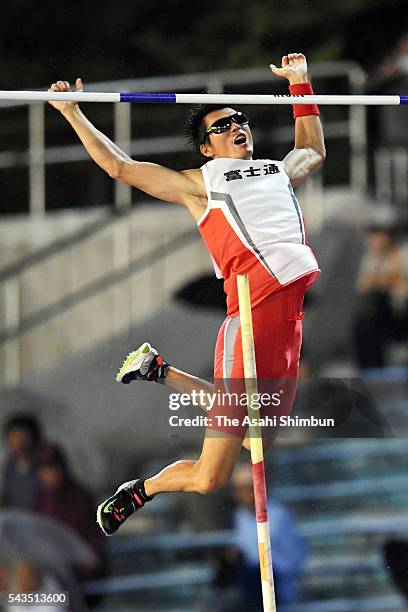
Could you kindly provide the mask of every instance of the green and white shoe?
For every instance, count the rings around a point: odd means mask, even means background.
[[[128,384],[134,380],[142,380],[158,382],[163,384],[168,371],[169,365],[165,359],[146,341],[136,350],[128,354],[116,377],[116,381],[124,384]]]

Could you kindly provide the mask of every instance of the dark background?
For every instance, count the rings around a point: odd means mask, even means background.
[[[100,81],[257,67],[269,72],[270,62],[279,64],[282,54],[292,51],[306,52],[309,63],[344,59],[356,61],[364,68],[370,83],[378,65],[391,59],[398,40],[406,29],[407,0],[345,0],[341,2],[289,0],[283,3],[269,0],[210,0],[200,3],[189,0],[129,0],[88,2],[3,0],[0,24],[0,89],[46,88],[57,79],[73,81],[80,75],[86,84]],[[86,160],[67,163],[52,163],[46,169],[46,211],[77,207],[112,206],[113,182]],[[182,136],[185,108],[155,107],[142,105],[132,109],[132,137],[139,139],[170,134]],[[29,213],[27,161],[0,169],[1,215]],[[28,116],[26,106],[3,109],[0,115],[0,151],[20,155],[28,150]],[[45,146],[75,145],[79,140],[54,109],[47,107],[46,112]],[[335,148],[329,141],[331,160],[341,160],[325,166],[324,183],[329,184],[345,180],[346,165],[340,162],[348,156],[346,142],[337,141]],[[83,105],[86,112],[98,128],[112,138],[113,105]],[[176,155],[151,155],[148,160],[179,169],[196,166],[202,162],[187,149]],[[285,125],[291,120],[287,109],[260,109],[253,118],[253,127]],[[343,82],[327,79],[323,82],[313,79],[317,93],[346,93]],[[271,89],[255,87],[256,93],[287,93],[284,83],[271,76]],[[345,109],[329,107],[324,109],[324,120],[341,120],[345,115]],[[281,148],[266,142],[267,156],[279,158],[287,153],[287,145]],[[132,203],[147,199],[145,195],[132,189]],[[241,84],[227,92],[255,93]],[[265,154],[258,136],[256,156]],[[370,117],[375,117],[375,110],[370,110]],[[399,90],[391,93],[406,94]]]
[[[87,2],[64,1],[3,0],[0,24],[0,65],[1,87],[5,89],[23,89],[47,84],[57,78],[73,79],[79,75],[88,81],[92,81],[265,65],[278,59],[283,52],[307,50],[309,61],[320,61],[344,58],[355,60],[369,70],[390,52],[406,24],[407,4],[405,0],[345,0],[341,2],[292,0],[281,1],[269,0],[233,0],[194,2],[187,0],[168,1],[160,0],[130,0]]]

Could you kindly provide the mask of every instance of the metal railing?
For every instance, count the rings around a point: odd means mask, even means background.
[[[46,209],[46,166],[57,163],[67,163],[89,159],[81,145],[45,147],[45,126],[44,103],[28,104],[28,120],[29,142],[28,151],[3,151],[0,155],[0,169],[29,166],[29,210],[32,215],[42,215]],[[87,84],[87,89],[93,91],[136,91],[140,92],[155,91],[186,91],[195,90],[217,93],[241,86],[266,87],[272,92],[283,85],[272,78],[267,69],[248,69],[237,71],[224,71],[198,74],[93,83]],[[355,106],[347,109],[347,120],[325,121],[326,139],[348,138],[350,153],[350,184],[356,188],[365,188],[367,180],[365,107]],[[131,155],[147,157],[165,154],[178,153],[185,150],[185,139],[177,131],[169,136],[162,136],[145,139],[134,139],[132,135],[131,106],[126,104],[114,104],[113,109],[113,128],[114,140]],[[337,78],[345,79],[346,84],[342,93],[358,94],[364,89],[365,77],[363,70],[354,62],[331,62],[311,65],[311,71],[314,79],[322,82]],[[293,126],[254,132],[257,142],[265,141],[290,143],[293,138]],[[131,206],[131,187],[117,183],[115,190],[114,203],[117,208],[122,209]],[[0,109],[8,109],[21,106],[25,103],[0,102]],[[156,132],[160,134],[160,120]]]
[[[109,214],[99,221],[34,253],[0,272],[0,313],[0,383],[12,386],[18,384],[23,373],[35,368],[48,367],[63,356],[102,341],[105,335],[113,335],[129,328],[141,317],[151,315],[168,300],[177,285],[202,272],[209,267],[199,236],[181,209],[167,211],[176,221],[172,225],[167,218],[164,229],[139,227],[142,208],[119,216]]]

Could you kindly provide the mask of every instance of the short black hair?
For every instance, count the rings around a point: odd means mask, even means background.
[[[11,417],[7,420],[3,428],[3,434],[7,437],[10,432],[16,430],[23,430],[28,431],[31,435],[33,443],[35,446],[39,444],[42,439],[42,432],[40,424],[36,417],[30,414],[19,414]]]
[[[204,104],[206,105],[197,105],[189,109],[185,121],[185,132],[190,145],[200,154],[200,145],[205,141],[205,130],[204,119],[209,113],[226,108],[231,108],[227,105]]]

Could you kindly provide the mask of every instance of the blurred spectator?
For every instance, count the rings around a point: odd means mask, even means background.
[[[8,453],[2,475],[2,489],[0,495],[0,506],[4,508],[17,508],[26,509],[30,508],[34,497],[39,487],[39,480],[37,470],[37,457],[42,441],[42,435],[40,425],[34,416],[22,414],[11,417],[5,424],[3,429]]]
[[[7,590],[8,580],[8,572],[7,567],[1,564],[0,565],[0,593]]]
[[[398,107],[385,105],[376,107],[369,107],[368,114],[368,122],[369,154],[374,151],[375,161],[375,178],[376,198],[392,202],[400,206],[402,211],[405,211],[408,194],[408,146],[406,136],[408,129],[408,114],[401,111]],[[392,52],[388,52],[384,60],[378,67],[372,77],[368,80],[367,93],[372,94],[388,95],[405,93],[408,88],[408,31],[400,39]]]
[[[39,592],[47,594],[54,594],[63,592],[64,590],[60,582],[53,576],[49,573],[40,572],[33,564],[23,561],[19,561],[14,564],[9,571],[9,584],[7,588],[8,592],[21,594],[28,593]],[[62,612],[67,607],[57,603],[46,605],[39,603],[26,603],[17,602],[14,604],[5,604],[5,612]]]
[[[40,481],[40,487],[34,499],[32,508],[34,512],[56,519],[69,526],[88,544],[99,559],[99,566],[91,573],[85,570],[77,573],[79,578],[85,578],[103,575],[103,536],[96,524],[95,511],[96,506],[93,498],[73,477],[70,473],[65,456],[58,447],[50,445],[43,448],[38,454],[38,470]]]
[[[226,551],[215,585],[221,587],[226,586],[229,593],[227,599],[220,593],[216,597],[224,602],[218,610],[225,612],[237,609],[237,605],[247,612],[262,610],[262,598],[257,533],[255,514],[251,468],[249,464],[240,464],[236,468],[232,478],[233,493],[236,504],[233,514],[233,520],[239,554],[230,549]],[[307,554],[306,546],[288,510],[277,501],[269,499],[268,506],[268,514],[272,546],[274,579],[277,605],[294,604],[298,599],[301,576]],[[234,595],[230,586],[235,581],[236,591]]]
[[[401,252],[390,229],[372,227],[367,235],[366,249],[362,258],[356,287],[357,291],[353,325],[353,333],[357,362],[360,368],[383,368],[386,364],[386,349],[391,340],[400,340],[405,334],[407,322],[408,280]]]
[[[78,567],[94,567],[97,561],[96,557],[87,544],[71,529],[59,521],[30,512],[21,510],[5,510],[0,513],[0,561],[3,565],[3,590],[7,592],[15,592],[24,593],[38,589],[42,591],[55,592],[65,591],[70,593],[70,610],[81,612],[86,608],[80,586],[73,570]],[[15,605],[25,603],[22,601],[15,601]]]
[[[408,88],[408,31],[401,36],[392,52],[387,54],[384,60],[378,67],[366,86],[369,93],[378,94],[403,94]],[[382,106],[377,109],[378,115],[378,132],[377,136],[379,145],[388,147],[401,146],[407,148],[407,143],[406,136],[408,129],[408,117],[406,113],[402,112],[398,108],[390,106]]]

